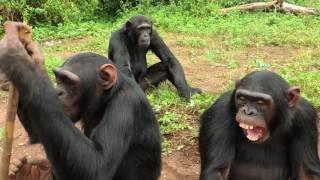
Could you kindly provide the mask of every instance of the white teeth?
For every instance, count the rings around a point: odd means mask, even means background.
[[[250,129],[250,130],[254,129],[254,126],[248,125],[243,123],[239,123],[239,126],[244,129]]]

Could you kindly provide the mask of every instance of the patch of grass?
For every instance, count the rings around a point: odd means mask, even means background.
[[[209,107],[213,102],[217,95],[207,94],[209,93],[196,94],[192,96],[189,102],[185,101],[184,99],[179,97],[176,91],[172,85],[167,83],[161,83],[158,88],[147,92],[148,99],[153,107],[154,111],[158,113],[158,119],[160,126],[161,132],[164,138],[163,146],[167,147],[163,150],[167,153],[171,149],[171,145],[166,141],[168,137],[174,134],[179,133],[179,131],[186,130],[194,132],[194,123],[198,124],[199,117],[207,107]],[[197,133],[192,133],[192,136],[197,136]]]
[[[45,58],[47,59],[46,60],[45,63],[48,74],[50,79],[53,80],[55,79],[55,77],[52,71],[52,70],[54,67],[58,67],[64,62],[61,59],[55,56],[49,56]]]
[[[3,139],[5,134],[4,133],[4,128],[0,128],[0,141],[2,141],[2,139]]]
[[[241,67],[240,66],[240,65],[239,61],[238,61],[234,59],[230,59],[228,62],[227,66],[229,67],[227,68],[234,69]]]
[[[220,95],[218,94],[212,94],[206,93],[203,93],[199,94],[194,94],[191,98],[189,103],[188,101],[187,108],[194,109],[195,111],[196,112],[202,114],[212,103],[213,105],[214,100]]]
[[[201,48],[206,47],[208,43],[207,42],[207,41],[201,38],[197,37],[185,37],[187,38],[179,39],[177,41],[177,45],[182,46],[186,46],[194,48]]]
[[[179,114],[177,114],[174,112],[167,111],[159,117],[159,120],[158,120],[161,127],[161,132],[163,135],[167,135],[171,134],[180,130],[188,129],[189,127],[184,118],[183,115]]]
[[[285,66],[281,68],[281,72],[285,79],[289,81],[291,85],[295,86],[299,86],[301,89],[302,95],[312,102],[316,107],[320,107],[320,101],[319,97],[320,87],[320,61],[319,63],[320,55],[320,50],[318,47],[318,49],[311,51],[306,51],[301,54],[297,57],[293,59],[292,60],[293,63],[288,64]]]
[[[171,145],[172,147],[171,141],[164,137],[162,143],[162,151],[164,154],[168,154],[172,152],[172,150]]]
[[[203,57],[205,59],[211,62],[216,65],[219,65],[223,63],[226,59],[226,52],[223,50],[212,50],[204,52]]]
[[[90,22],[72,23],[60,24],[57,26],[37,26],[33,27],[33,35],[34,39],[40,41],[56,39],[61,39],[78,37],[87,36],[98,36],[108,34],[110,34],[113,29],[117,28],[109,22],[101,21],[88,21]]]
[[[247,66],[247,70],[258,69],[267,69],[271,67],[271,65],[266,62],[263,56],[259,55],[258,56],[250,57],[249,60],[249,64]]]

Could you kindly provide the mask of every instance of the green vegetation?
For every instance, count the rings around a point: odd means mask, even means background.
[[[144,14],[152,18],[154,25],[181,61],[190,62],[195,70],[202,64],[213,67],[213,71],[196,71],[201,75],[211,74],[219,79],[219,83],[214,81],[202,86],[207,89],[215,89],[195,96],[188,102],[178,96],[174,88],[168,83],[163,83],[158,88],[147,93],[148,98],[157,114],[162,133],[164,135],[163,148],[165,152],[170,152],[172,148],[179,149],[183,147],[181,144],[176,146],[170,141],[177,133],[188,132],[188,141],[192,142],[197,135],[199,117],[204,110],[209,107],[220,94],[233,86],[234,79],[242,77],[247,73],[257,69],[268,69],[278,72],[294,86],[300,86],[302,90],[302,95],[312,102],[319,110],[320,106],[320,60],[320,16],[300,16],[270,12],[244,13],[235,12],[224,16],[217,11],[221,7],[227,7],[254,1],[252,0],[170,0],[155,1],[151,0],[120,1],[102,0],[91,1],[81,0],[72,0],[65,3],[61,0],[41,0],[42,3],[32,4],[30,0],[19,0],[5,1],[4,7],[0,7],[0,22],[8,18],[6,13],[14,17],[27,20],[34,25],[34,38],[40,42],[42,50],[46,58],[46,63],[50,77],[53,77],[50,69],[61,64],[64,59],[75,53],[83,51],[91,51],[106,55],[108,42],[111,32],[120,27],[128,17],[138,14]],[[320,10],[320,1],[314,0],[288,0],[288,2],[301,5],[312,6]],[[195,77],[199,74],[188,75],[191,85],[196,81],[204,81]],[[158,61],[154,55],[148,54],[149,63]]]
[[[5,134],[4,133],[4,128],[0,128],[0,141],[3,139]]]

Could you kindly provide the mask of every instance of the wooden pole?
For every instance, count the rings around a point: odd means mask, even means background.
[[[1,159],[0,174],[0,180],[7,180],[8,178],[9,168],[11,156],[13,139],[14,133],[15,117],[16,117],[18,102],[18,92],[16,88],[11,84],[10,83],[9,98],[9,103],[8,101],[5,123],[5,133],[3,151]]]

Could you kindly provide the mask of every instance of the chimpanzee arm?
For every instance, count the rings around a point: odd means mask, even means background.
[[[191,95],[190,89],[186,81],[184,72],[182,66],[158,34],[155,30],[153,30],[151,38],[151,43],[150,48],[160,59],[167,67],[168,69],[169,77],[173,84],[181,94],[185,97],[190,97]]]
[[[103,178],[111,180],[124,155],[127,151],[131,135],[133,113],[130,112],[130,108],[126,107],[119,107],[129,111],[125,113],[113,112],[106,112],[104,119],[98,125],[92,133],[90,139],[80,132],[65,115],[62,105],[59,101],[55,91],[50,82],[46,77],[42,76],[40,72],[34,65],[29,62],[30,58],[26,53],[22,46],[18,48],[0,49],[0,67],[7,76],[13,83],[19,91],[21,105],[29,108],[29,112],[33,114],[32,122],[34,127],[39,130],[39,140],[44,146],[47,155],[52,165],[53,171],[58,179],[94,179],[98,180]],[[118,119],[113,122],[112,119]],[[128,99],[128,97],[123,98]]]
[[[130,56],[127,48],[125,44],[124,45],[125,40],[121,38],[121,32],[117,31],[118,32],[113,33],[109,41],[108,55],[109,57],[121,71],[122,72],[130,77],[133,77],[133,75],[131,71]]]
[[[233,160],[235,155],[235,140],[236,130],[234,120],[235,116],[234,107],[232,101],[232,92],[227,92],[220,97],[209,109],[205,111],[201,118],[202,121],[200,130],[199,143],[201,159],[201,171],[200,180],[217,180],[224,176],[224,171],[228,171]]]
[[[29,108],[24,106],[21,106],[21,104],[19,101],[17,113],[20,121],[27,131],[29,138],[31,143],[38,143],[39,141],[38,134],[38,130],[32,124],[30,120],[32,120],[33,116],[31,112],[29,112]],[[29,42],[26,47],[28,53],[32,58],[33,61],[37,67],[37,68],[41,70],[43,76],[49,77],[48,76],[45,65],[44,58],[41,53],[39,48],[37,44],[33,42]]]
[[[293,121],[293,136],[291,145],[290,150],[292,169],[293,167],[291,178],[293,180],[299,179],[308,180],[313,180],[320,179],[320,161],[317,154],[317,144],[318,132],[316,123],[317,119],[317,114],[315,109],[305,100],[302,98],[297,106],[297,109],[295,113],[295,117]]]

